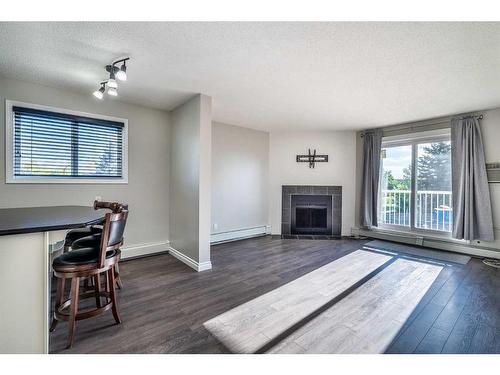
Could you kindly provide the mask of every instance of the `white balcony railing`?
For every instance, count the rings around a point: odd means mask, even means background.
[[[452,231],[452,191],[417,191],[415,206],[416,211],[415,220],[415,228],[444,231]],[[382,190],[380,206],[380,220],[382,224],[400,225],[410,227],[411,220],[410,216],[411,198],[411,190]]]

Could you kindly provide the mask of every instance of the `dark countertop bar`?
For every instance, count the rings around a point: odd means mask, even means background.
[[[89,225],[97,224],[101,222],[107,210],[100,210],[96,211],[93,207],[81,206],[53,206],[51,207],[37,207],[0,209],[0,236],[18,234],[62,230],[83,227]]]

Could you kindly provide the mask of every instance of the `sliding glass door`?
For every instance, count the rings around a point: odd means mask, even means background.
[[[417,230],[451,232],[453,216],[452,207],[451,176],[451,148],[449,134],[429,135],[422,134],[413,138],[392,140],[385,138],[382,147],[379,198],[379,226],[401,231]]]

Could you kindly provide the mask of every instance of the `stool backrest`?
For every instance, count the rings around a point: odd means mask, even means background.
[[[102,236],[99,257],[99,267],[101,268],[104,266],[106,258],[106,254],[108,251],[115,250],[119,249],[123,243],[123,237],[127,219],[128,217],[128,210],[122,209],[117,213],[107,213],[104,220]]]
[[[95,200],[93,205],[95,210],[102,209],[109,209],[114,213],[118,213],[122,211],[123,210],[128,210],[128,204],[116,202],[107,202]]]

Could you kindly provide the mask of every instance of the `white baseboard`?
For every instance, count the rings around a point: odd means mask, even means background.
[[[211,244],[227,242],[248,238],[270,234],[270,226],[258,226],[256,227],[239,229],[211,234]]]
[[[199,263],[175,249],[169,246],[169,240],[164,242],[160,242],[141,244],[136,245],[124,246],[121,249],[122,254],[121,259],[127,259],[167,252],[171,255],[184,263],[195,270],[199,272],[211,269],[212,265],[210,261],[206,262]]]
[[[170,246],[169,251],[169,252],[172,256],[176,258],[190,267],[199,272],[211,269],[212,265],[210,261],[200,263],[196,261],[177,250],[171,247]]]
[[[417,235],[412,233],[392,233],[391,231],[381,230],[371,230],[354,227],[351,231],[354,236],[363,236],[413,245],[417,245],[436,249],[460,253],[478,257],[495,258],[500,260],[500,251],[496,251],[485,248],[481,248],[476,246],[472,246],[457,240],[421,235]]]
[[[127,246],[123,246],[121,249],[122,254],[121,257],[123,259],[131,258],[149,255],[156,254],[154,253],[168,252],[170,248],[169,245],[169,241],[160,242],[140,244]]]

